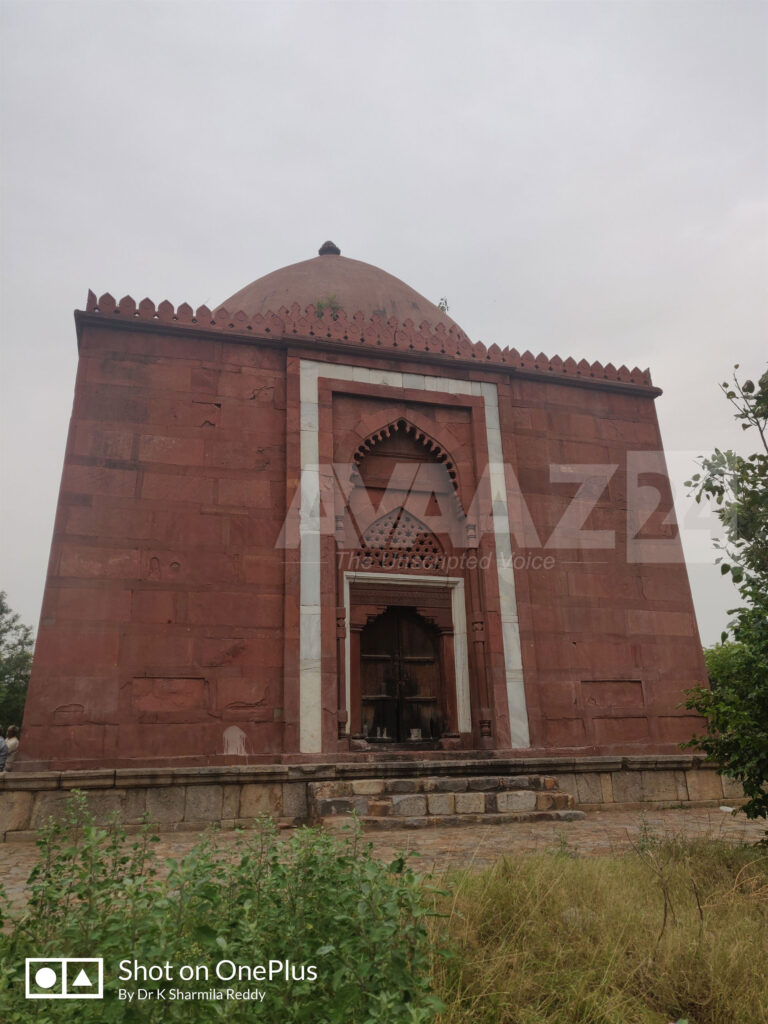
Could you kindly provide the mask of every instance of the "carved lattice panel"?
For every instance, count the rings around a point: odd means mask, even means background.
[[[379,518],[365,531],[359,556],[371,567],[418,568],[438,568],[443,556],[443,549],[438,539],[417,517],[400,507]]]

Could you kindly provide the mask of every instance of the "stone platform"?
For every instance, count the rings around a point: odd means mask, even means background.
[[[561,796],[569,794],[578,810],[662,808],[678,806],[707,807],[736,803],[744,797],[739,787],[721,776],[699,755],[665,755],[613,757],[544,757],[510,758],[459,754],[437,761],[414,757],[388,760],[380,757],[325,763],[52,772],[15,772],[0,775],[0,839],[29,838],[50,817],[58,817],[72,789],[84,790],[97,822],[104,822],[114,813],[128,829],[137,828],[147,814],[163,831],[194,830],[215,822],[225,828],[252,826],[265,813],[286,825],[305,823],[312,818],[311,804],[318,784],[342,785],[383,783],[386,794],[399,795],[394,785],[417,779],[422,787],[399,792],[426,802],[427,814],[376,814],[368,803],[367,817],[389,819],[427,818],[450,818],[481,813],[484,824],[499,814],[570,813],[571,807],[552,806],[501,810],[509,793],[532,791],[545,797],[548,790],[509,784],[514,777],[552,777]],[[437,796],[454,793],[453,803],[444,800],[445,812],[437,811]],[[426,790],[427,780],[438,779],[445,788]],[[483,810],[469,810],[474,796],[478,809],[482,795]],[[358,792],[351,796],[371,798],[378,794]]]

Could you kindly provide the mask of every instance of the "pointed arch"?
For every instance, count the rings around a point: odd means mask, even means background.
[[[377,447],[381,442],[398,434],[405,437],[409,437],[424,448],[431,458],[445,466],[452,484],[454,491],[458,492],[457,472],[454,461],[447,449],[422,428],[411,422],[405,417],[401,416],[368,435],[358,446],[353,455],[354,462],[358,468],[363,459]]]

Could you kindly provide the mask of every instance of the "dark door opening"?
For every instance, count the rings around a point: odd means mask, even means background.
[[[361,635],[361,678],[362,730],[368,742],[409,744],[437,742],[444,729],[440,708],[440,639],[438,631],[412,608],[390,607],[363,629]]]

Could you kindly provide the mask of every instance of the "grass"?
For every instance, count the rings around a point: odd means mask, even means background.
[[[439,884],[451,893],[440,906],[444,916],[433,925],[454,940],[456,955],[435,965],[434,987],[449,1009],[439,1017],[441,1024],[663,1024],[684,1020],[691,1024],[767,1024],[768,1008],[768,851],[763,848],[733,846],[722,841],[658,837],[646,828],[630,854],[578,858],[562,844],[551,854],[521,854],[508,857],[483,874],[461,872],[448,875]]]

